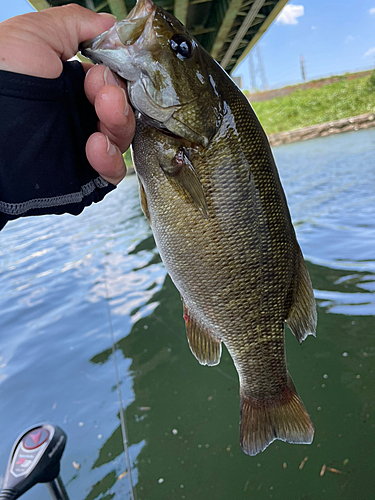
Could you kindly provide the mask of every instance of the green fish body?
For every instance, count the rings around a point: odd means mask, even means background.
[[[309,417],[296,391],[286,366],[284,330],[285,320],[300,343],[310,334],[315,335],[316,311],[312,287],[306,266],[295,235],[285,197],[267,138],[247,99],[225,72],[175,18],[148,0],[140,0],[127,18],[99,37],[84,44],[83,53],[96,62],[104,63],[128,81],[128,92],[136,113],[136,134],[132,145],[135,169],[139,180],[142,208],[151,225],[162,260],[182,297],[188,342],[192,352],[201,364],[216,365],[220,360],[222,341],[227,347],[239,375],[241,407],[240,441],[245,454],[254,455],[263,450],[275,439],[296,443],[311,443],[314,431]]]

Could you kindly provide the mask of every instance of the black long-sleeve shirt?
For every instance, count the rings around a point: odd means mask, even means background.
[[[99,201],[115,187],[104,180],[89,164],[85,154],[85,144],[89,136],[96,131],[97,117],[94,109],[85,96],[83,88],[84,74],[81,64],[77,62],[64,63],[63,73],[56,79],[46,79],[4,71],[0,72],[0,230],[10,220],[23,216],[70,213],[76,215],[93,202]]]

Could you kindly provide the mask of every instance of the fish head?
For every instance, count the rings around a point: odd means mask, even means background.
[[[104,64],[127,81],[129,97],[133,106],[155,126],[193,143],[206,146],[217,130],[220,124],[221,104],[211,73],[212,59],[176,18],[156,5],[150,0],[138,0],[136,5],[125,19],[116,23],[111,29],[92,40],[83,43],[80,48],[83,55],[98,63]]]

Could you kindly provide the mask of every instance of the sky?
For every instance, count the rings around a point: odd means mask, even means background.
[[[1,22],[11,17],[25,13],[35,11],[35,9],[31,6],[27,0],[0,0],[0,22]]]
[[[275,88],[302,81],[300,62],[300,56],[303,56],[307,80],[315,79],[324,76],[340,73],[351,72],[362,69],[371,69],[375,67],[375,0],[304,0],[289,2],[275,21],[259,41],[260,52],[267,81],[270,88]],[[249,61],[247,57],[235,70],[234,75],[241,75],[243,80],[243,88],[251,88]],[[261,89],[261,82],[259,78],[257,87]],[[253,59],[255,66],[257,61],[254,54]]]
[[[363,69],[371,69],[375,67],[375,0],[291,0],[258,43],[265,76],[269,88],[276,88],[302,81],[300,61],[301,55],[304,60],[306,79],[310,80],[334,74],[357,71]],[[0,0],[0,22],[12,16],[34,10],[26,0]],[[251,89],[250,65],[248,56],[234,72],[234,76],[242,76],[243,88]],[[257,76],[256,87],[262,89],[260,71],[256,71]],[[255,68],[259,67],[255,49],[252,56]]]

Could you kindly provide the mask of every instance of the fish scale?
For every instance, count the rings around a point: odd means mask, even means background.
[[[102,62],[128,81],[129,95],[136,112],[136,133],[132,144],[134,163],[140,186],[141,206],[151,225],[161,257],[183,300],[187,338],[192,352],[201,364],[214,365],[220,362],[221,342],[225,344],[234,362],[240,380],[240,443],[246,454],[254,455],[263,450],[276,438],[292,443],[311,443],[313,436],[313,426],[288,372],[286,364],[284,326],[286,320],[300,343],[309,334],[315,334],[316,310],[311,283],[293,228],[285,197],[267,138],[248,101],[231,79],[175,18],[148,0],[139,0],[127,18],[83,47],[84,54],[96,62]]]

